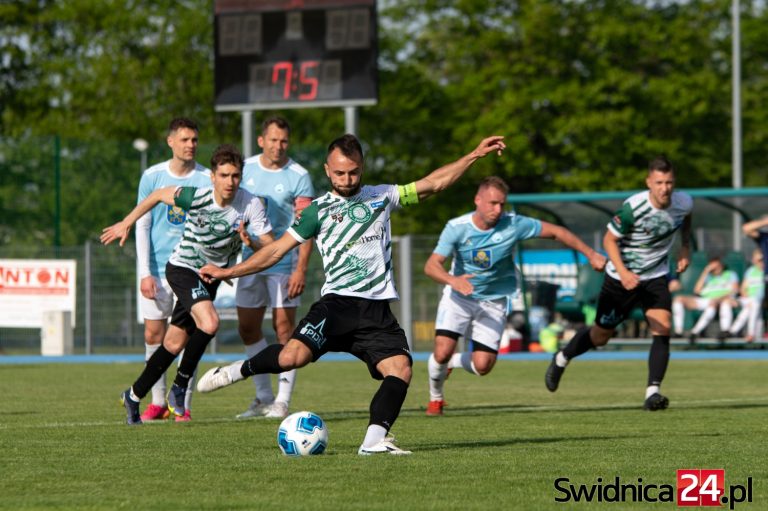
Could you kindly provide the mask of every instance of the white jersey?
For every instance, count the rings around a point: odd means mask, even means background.
[[[321,290],[322,296],[330,293],[376,300],[391,300],[399,298],[395,287],[392,263],[390,213],[400,207],[402,188],[395,185],[378,185],[374,186],[363,186],[358,194],[352,197],[342,197],[329,192],[313,201],[287,231],[300,243],[314,238],[323,259],[326,281]]]
[[[676,233],[683,224],[684,219],[692,213],[693,201],[689,195],[683,192],[673,192],[669,206],[663,210],[653,206],[650,200],[648,190],[629,197],[607,226],[609,231],[619,238],[619,247],[622,260],[625,266],[642,280],[648,280],[667,275],[669,271],[668,256],[676,238]],[[606,273],[614,279],[621,280],[613,263],[609,261],[606,267]]]
[[[242,189],[238,189],[233,201],[225,207],[219,206],[215,201],[213,188],[178,187],[175,196],[175,204],[187,211],[187,219],[182,238],[175,248],[169,262],[174,265],[191,269],[196,271],[208,262],[223,268],[234,263],[242,247],[242,241],[237,230],[244,222],[250,231],[258,236],[271,232],[271,228],[262,199]]]

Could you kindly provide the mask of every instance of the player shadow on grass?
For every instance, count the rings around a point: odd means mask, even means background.
[[[512,437],[504,439],[475,440],[471,441],[461,442],[423,443],[416,445],[412,447],[419,452],[428,451],[436,451],[448,449],[467,448],[471,448],[517,446],[528,444],[554,444],[562,442],[597,442],[604,441],[613,442],[617,440],[634,439],[643,439],[648,437],[644,435],[615,435],[611,436],[586,436],[584,437],[578,436],[544,437],[536,438]]]

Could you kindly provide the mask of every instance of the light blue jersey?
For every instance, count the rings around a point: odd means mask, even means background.
[[[164,278],[166,264],[170,257],[174,248],[181,238],[187,216],[186,212],[177,206],[172,206],[160,203],[150,211],[151,219],[149,251],[149,269],[152,275],[158,278]],[[140,202],[157,189],[172,186],[199,187],[211,187],[210,170],[197,163],[195,169],[184,177],[178,177],[171,173],[169,166],[170,160],[155,165],[147,169],[142,175],[139,186],[138,195],[138,202]]]
[[[294,207],[296,199],[300,197],[314,198],[314,189],[308,171],[303,167],[291,159],[280,170],[265,169],[260,162],[260,155],[255,155],[245,160],[241,187],[250,192],[265,199],[267,206],[267,215],[272,226],[275,239],[279,239],[292,224],[295,216]],[[288,253],[275,265],[260,273],[265,274],[289,274],[294,271],[298,258],[298,247]],[[243,259],[247,258],[254,252],[250,249],[244,246]]]
[[[453,257],[450,273],[455,276],[467,274],[475,275],[470,280],[474,288],[471,298],[478,300],[493,300],[511,295],[519,288],[514,258],[514,250],[516,242],[538,237],[541,231],[541,222],[535,219],[508,212],[503,214],[496,225],[488,230],[480,230],[472,221],[473,213],[468,213],[449,221],[442,232],[434,252],[445,257]]]

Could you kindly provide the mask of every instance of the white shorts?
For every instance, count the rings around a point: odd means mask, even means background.
[[[171,317],[175,302],[175,297],[171,288],[168,282],[165,278],[160,278],[154,277],[158,285],[156,294],[154,299],[147,299],[139,292],[139,300],[142,317],[149,320],[164,320]]]
[[[297,308],[300,304],[300,297],[288,298],[288,283],[291,275],[285,274],[253,274],[244,276],[238,278],[236,293],[236,306],[246,308],[259,308],[268,306],[272,308]]]
[[[501,336],[506,325],[506,311],[507,299],[479,301],[466,297],[456,295],[449,286],[446,286],[438,307],[437,317],[435,325],[435,330],[445,330],[457,333],[473,341],[484,345],[498,352]]]

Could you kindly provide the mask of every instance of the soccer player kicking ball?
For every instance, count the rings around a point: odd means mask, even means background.
[[[606,275],[598,300],[595,323],[589,328],[580,329],[564,349],[555,354],[546,372],[545,383],[548,390],[555,393],[568,362],[592,348],[605,345],[613,335],[618,326],[637,303],[641,305],[653,337],[648,364],[648,383],[645,396],[644,409],[651,411],[667,409],[669,402],[668,398],[660,394],[660,387],[668,366],[671,323],[671,298],[667,278],[669,267],[668,258],[678,231],[682,228],[682,246],[678,256],[676,269],[678,273],[685,271],[689,263],[689,246],[693,201],[687,193],[674,191],[675,179],[673,166],[665,157],[658,157],[650,162],[646,179],[648,190],[629,197],[608,225],[603,244],[610,261],[606,267]]]
[[[445,286],[443,296],[438,306],[434,352],[429,356],[428,367],[430,399],[426,414],[432,416],[442,415],[445,404],[443,389],[449,370],[460,366],[472,374],[480,376],[488,374],[495,364],[503,331],[506,324],[507,298],[518,290],[517,273],[513,256],[517,242],[532,238],[553,238],[584,255],[595,270],[602,271],[606,263],[605,257],[589,247],[566,228],[510,212],[504,212],[508,190],[507,184],[499,177],[491,176],[482,180],[474,199],[475,211],[450,220],[442,231],[437,246],[423,268],[426,275]],[[455,353],[458,339],[471,327],[472,352]],[[450,273],[443,267],[449,256],[453,261]]]
[[[208,264],[200,270],[205,279],[224,279],[260,272],[278,262],[288,251],[314,237],[322,257],[326,280],[321,292],[322,296],[299,323],[286,345],[271,345],[250,359],[210,370],[201,377],[197,386],[199,392],[210,392],[257,374],[276,373],[305,366],[330,351],[351,353],[366,363],[372,377],[383,382],[371,401],[369,425],[358,455],[384,454],[403,455],[411,453],[399,448],[388,434],[400,413],[412,375],[412,360],[405,335],[389,307],[389,301],[397,299],[392,263],[390,213],[397,208],[415,204],[453,184],[475,161],[495,151],[500,154],[505,147],[502,136],[486,137],[472,152],[432,172],[424,178],[406,185],[362,185],[364,161],[360,142],[352,135],[344,135],[329,144],[325,169],[332,190],[313,201],[282,237],[241,263],[227,270]]]
[[[183,235],[166,265],[166,277],[177,298],[170,324],[162,344],[147,361],[144,370],[132,386],[120,395],[127,414],[126,422],[130,425],[142,424],[139,412],[139,403],[170,366],[177,355],[184,349],[174,382],[167,396],[168,410],[179,418],[185,416],[185,399],[189,382],[208,344],[218,330],[219,318],[213,305],[219,283],[202,282],[197,270],[209,260],[223,266],[233,264],[244,243],[254,243],[247,234],[246,228],[256,236],[262,245],[272,242],[273,238],[262,200],[239,187],[242,174],[243,157],[233,145],[221,145],[215,151],[211,160],[211,179],[213,186],[202,188],[175,186],[157,189],[135,207],[122,221],[104,229],[100,241],[106,245],[117,239],[123,245],[133,224],[160,202],[179,207],[188,212]]]

